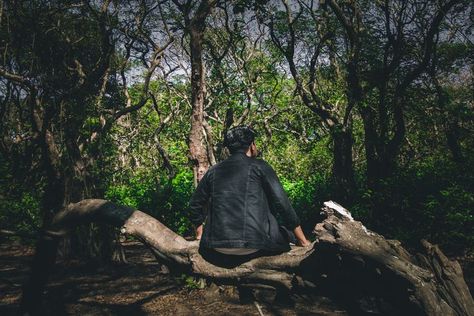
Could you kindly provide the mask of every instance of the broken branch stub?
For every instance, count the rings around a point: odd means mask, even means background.
[[[378,294],[385,302],[379,304],[391,303],[393,309],[406,311],[412,314],[429,315],[474,315],[474,302],[463,276],[462,271],[458,262],[447,259],[438,246],[434,246],[426,241],[422,241],[425,251],[414,256],[404,249],[399,241],[386,239],[382,236],[365,228],[360,222],[354,220],[348,211],[336,203],[331,201],[324,203],[323,213],[327,216],[323,222],[317,224],[314,231],[318,239],[319,249],[325,249],[318,254],[322,262],[330,260],[330,254],[339,258],[340,263],[337,270],[328,268],[325,274],[332,274],[333,278],[340,280],[342,275],[346,276],[343,285],[348,281],[359,290],[370,295]]]

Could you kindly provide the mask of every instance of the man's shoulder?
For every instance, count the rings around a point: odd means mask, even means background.
[[[263,159],[259,158],[252,157],[251,160],[252,158],[253,163],[254,163],[259,166],[270,166],[268,162]]]
[[[272,166],[266,161],[260,158],[251,157],[247,157],[247,165],[255,166],[257,168],[263,171],[272,170],[273,170]],[[228,158],[224,160],[219,162],[212,166],[208,169],[208,172],[211,172],[221,168],[226,168],[228,164],[227,163],[233,160]],[[249,165],[248,163],[249,161],[250,163]]]
[[[207,173],[211,173],[222,164],[222,160],[221,162],[219,162],[213,165],[208,168]]]
[[[261,170],[265,172],[265,171],[269,170],[273,170],[273,169],[270,164],[266,161],[262,159],[256,158],[252,158],[252,164],[254,165]]]

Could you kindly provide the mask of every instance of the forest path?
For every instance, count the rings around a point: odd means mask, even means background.
[[[255,292],[257,304],[241,305],[235,288],[230,286],[211,286],[204,289],[191,289],[185,286],[183,279],[173,277],[165,273],[145,246],[137,242],[126,242],[124,245],[128,263],[102,267],[77,261],[59,262],[56,266],[46,289],[44,307],[44,315],[213,315],[261,315],[258,306],[264,315],[348,315],[344,308],[324,297],[312,295],[295,295],[295,308],[275,306],[273,299],[275,294],[273,290],[259,290]],[[21,292],[21,287],[28,274],[29,266],[33,253],[33,248],[3,239],[0,244],[0,315],[17,315]]]

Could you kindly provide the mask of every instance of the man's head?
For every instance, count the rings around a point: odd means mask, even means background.
[[[256,147],[254,142],[256,134],[254,130],[247,126],[238,126],[228,130],[224,137],[224,146],[228,148],[231,154],[238,152],[246,152],[250,151],[251,156],[256,156],[257,152]]]

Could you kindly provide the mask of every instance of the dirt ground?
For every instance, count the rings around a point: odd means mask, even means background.
[[[254,290],[256,302],[245,305],[240,304],[237,292],[234,287],[212,285],[201,289],[193,288],[196,282],[186,283],[184,277],[174,277],[165,272],[146,248],[138,242],[126,242],[124,246],[128,261],[128,264],[118,264],[101,267],[76,261],[60,262],[56,265],[45,292],[43,312],[47,315],[216,315],[349,315],[346,310],[328,298],[314,295],[294,295],[295,306],[291,308],[279,305],[274,299],[275,293],[271,290]],[[34,249],[9,240],[0,240],[0,315],[17,315],[22,285],[26,279]],[[456,258],[461,260],[466,278],[472,294],[474,282],[474,258]]]
[[[238,295],[234,287],[213,285],[200,289],[194,289],[179,277],[172,277],[164,271],[145,247],[135,242],[125,243],[125,250],[129,263],[112,265],[105,268],[74,261],[58,263],[45,291],[44,314],[51,315],[224,315],[349,315],[345,310],[327,298],[318,296],[296,295],[294,299],[296,303],[293,308],[280,306],[274,300],[275,293],[271,290],[255,290],[256,301],[252,304],[240,305]],[[34,249],[3,239],[0,245],[0,315],[17,315],[21,292],[21,287],[27,276]]]

